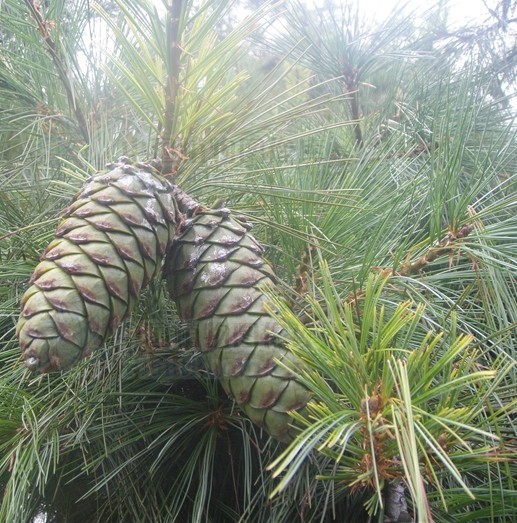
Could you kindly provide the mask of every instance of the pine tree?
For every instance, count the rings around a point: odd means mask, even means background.
[[[0,521],[32,522],[39,512],[51,521],[495,521],[515,520],[515,128],[512,71],[514,66],[515,2],[494,2],[486,22],[452,30],[447,19],[447,2],[430,5],[426,11],[395,10],[386,20],[372,20],[350,3],[326,2],[323,7],[294,2],[284,9],[275,4],[239,10],[230,1],[173,0],[159,4],[145,0],[102,2],[3,2],[0,5],[0,480],[3,492]],[[224,335],[210,351],[197,314],[208,293],[220,294],[227,282],[181,296],[177,283],[204,276],[214,261],[202,260],[188,233],[205,231],[207,219],[216,225],[200,245],[211,254],[220,241],[224,249],[240,253],[237,260],[220,259],[226,271],[231,262],[241,266],[247,243],[255,276],[269,284],[252,288],[271,334],[272,371],[311,399],[305,408],[290,414],[297,429],[287,446],[267,433],[283,435],[253,412],[232,385],[241,378],[249,391],[262,381],[254,374],[217,374],[218,364],[240,345],[225,344]],[[104,328],[92,330],[93,302],[62,282],[54,290],[34,288],[23,298],[33,271],[56,270],[61,258],[47,259],[55,245],[77,228],[86,228],[113,255],[104,266],[95,254],[88,262],[108,301],[98,309]],[[139,194],[129,194],[116,183],[104,184],[98,173],[120,156],[131,158]],[[144,233],[124,213],[114,220],[111,205],[136,205],[141,218],[169,209],[150,229],[158,257],[148,256]],[[49,293],[65,288],[83,306],[55,321],[61,309]],[[30,363],[71,368],[63,372],[37,374],[23,367],[16,323]],[[94,224],[98,211],[133,244],[129,251]],[[77,217],[77,209],[92,204],[91,187],[116,194],[111,202],[96,204],[94,215]],[[42,347],[50,338],[67,338],[65,353],[51,360]],[[200,212],[192,214],[168,184],[179,185]],[[44,336],[24,336],[39,316],[50,330]],[[227,310],[234,310],[243,294],[240,276]],[[111,281],[124,282],[119,313],[113,313],[117,295]],[[167,247],[168,282],[159,279],[164,248]],[[157,193],[147,195],[144,181],[148,174],[156,181]],[[161,172],[141,167],[152,158],[161,158]],[[66,246],[72,258],[83,244],[72,239]],[[195,254],[192,272],[181,272],[186,259]],[[261,366],[248,358],[242,372]],[[222,236],[237,236],[231,250]],[[124,252],[142,256],[132,263]]]

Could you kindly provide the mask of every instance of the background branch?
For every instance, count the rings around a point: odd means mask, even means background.
[[[50,32],[51,24],[45,19],[41,13],[40,7],[36,4],[35,0],[24,0],[30,12],[37,24],[37,28],[46,45],[46,49],[50,55],[55,65],[60,79],[66,91],[69,106],[75,116],[81,134],[86,144],[89,144],[90,140],[86,119],[76,99],[70,78],[70,74],[65,64],[58,54],[56,45],[51,37]]]

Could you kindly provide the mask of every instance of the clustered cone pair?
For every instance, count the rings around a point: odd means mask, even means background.
[[[191,324],[195,344],[204,353],[210,368],[219,379],[226,392],[232,396],[252,421],[265,428],[270,435],[286,442],[292,438],[289,412],[303,410],[309,398],[306,390],[278,361],[293,362],[292,357],[273,333],[280,334],[281,326],[266,312],[264,288],[275,288],[277,278],[262,257],[263,250],[249,232],[250,224],[232,217],[227,209],[211,210],[202,207],[159,175],[151,166],[131,163],[126,159],[121,159],[106,170],[90,178],[65,211],[64,216],[31,279],[31,285],[22,298],[17,333],[27,368],[44,372],[67,369],[102,345],[131,311],[142,289],[162,271],[163,260],[170,295],[175,300],[180,317]]]

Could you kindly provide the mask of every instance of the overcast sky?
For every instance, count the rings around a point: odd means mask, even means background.
[[[450,13],[451,23],[455,22],[460,23],[480,16],[487,17],[487,10],[484,4],[483,0],[450,0]],[[362,8],[373,13],[380,18],[385,17],[396,5],[404,5],[404,3],[413,8],[418,6],[423,10],[430,6],[433,0],[406,0],[406,2],[399,0],[361,0],[359,3]],[[487,0],[488,5],[494,4],[494,0]],[[317,0],[311,0],[315,5],[319,4]]]

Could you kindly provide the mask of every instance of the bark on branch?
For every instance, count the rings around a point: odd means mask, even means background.
[[[413,262],[409,261],[403,264],[397,272],[399,275],[406,276],[417,273],[427,265],[436,259],[441,255],[452,252],[454,246],[454,242],[458,239],[465,238],[471,233],[474,228],[472,224],[465,224],[454,233],[450,232],[441,240],[434,245],[423,255]]]
[[[75,117],[81,134],[86,144],[89,144],[90,140],[86,119],[77,101],[70,78],[70,75],[66,65],[61,58],[57,50],[56,45],[51,36],[50,31],[52,24],[44,18],[41,12],[40,7],[36,4],[36,0],[24,0],[32,16],[35,20],[37,24],[37,29],[41,36],[57,70],[59,78],[65,89],[69,106]]]
[[[413,523],[413,519],[409,513],[405,496],[405,488],[403,483],[392,481],[387,484],[384,491],[385,505],[385,514],[384,523]]]
[[[170,5],[168,6],[167,27],[167,76],[165,88],[165,104],[164,127],[162,135],[162,152],[161,156],[162,166],[162,173],[175,175],[181,160],[186,159],[182,152],[175,146],[174,141],[174,132],[176,127],[177,115],[177,102],[180,79],[180,62],[182,50],[180,43],[181,31],[181,20],[184,7],[183,0],[170,0]]]

